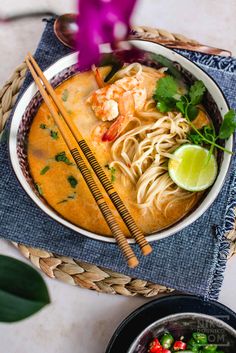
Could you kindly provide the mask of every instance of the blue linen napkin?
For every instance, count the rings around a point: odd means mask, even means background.
[[[140,265],[134,269],[128,268],[116,244],[109,244],[90,239],[71,230],[57,223],[46,215],[39,209],[22,189],[15,177],[10,164],[6,141],[0,144],[0,196],[1,200],[0,207],[0,236],[9,240],[50,251],[60,255],[68,256],[141,279],[164,285],[182,291],[202,296],[207,299],[217,299],[222,284],[224,271],[226,266],[229,244],[223,235],[233,227],[234,221],[234,209],[236,205],[235,195],[236,191],[236,157],[232,160],[231,168],[220,194],[209,210],[194,223],[180,232],[168,238],[152,243],[154,252],[146,257],[140,255]],[[236,59],[218,57],[181,51],[183,54],[196,63],[219,83],[232,107],[236,108],[235,96],[236,90]],[[53,31],[53,21],[49,19],[35,55],[38,63],[44,69],[71,51],[57,41]],[[21,94],[31,82],[31,78],[28,74],[22,89]],[[138,245],[133,245],[135,252],[139,253]]]

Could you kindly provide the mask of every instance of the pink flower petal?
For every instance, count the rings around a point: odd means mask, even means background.
[[[79,15],[78,19],[79,31],[77,37],[77,48],[80,52],[79,57],[79,69],[87,69],[93,64],[97,64],[99,61],[99,44],[105,43],[109,43],[114,46],[118,40],[121,40],[125,39],[129,31],[130,18],[136,2],[136,0],[79,0]]]

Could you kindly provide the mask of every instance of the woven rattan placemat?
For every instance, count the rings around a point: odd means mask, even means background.
[[[14,243],[21,253],[35,265],[39,269],[51,278],[56,278],[69,284],[106,293],[133,296],[138,294],[147,297],[152,297],[160,294],[172,292],[170,288],[142,280],[134,278],[86,263],[78,261],[74,259],[57,255],[43,250],[31,248],[24,245]],[[15,69],[13,74],[0,91],[0,132],[2,131],[7,120],[16,101],[19,92],[24,80],[27,69],[24,62]],[[174,46],[178,47],[189,46],[189,48],[204,47],[194,40],[189,39],[182,35],[177,34],[173,34],[165,30],[156,29],[147,27],[135,27],[133,31],[132,38],[148,39],[155,42],[165,43],[169,46]],[[235,227],[230,233],[226,234],[231,243],[229,258],[236,254],[236,222]]]

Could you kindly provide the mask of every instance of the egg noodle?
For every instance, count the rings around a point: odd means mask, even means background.
[[[190,203],[195,202],[195,195],[180,188],[170,179],[168,172],[168,162],[169,158],[175,158],[172,153],[177,148],[183,144],[189,142],[186,137],[189,130],[189,123],[183,118],[181,113],[174,112],[162,113],[158,112],[152,97],[148,97],[146,102],[142,111],[136,111],[129,125],[136,125],[115,140],[111,148],[112,160],[111,167],[119,168],[121,172],[121,179],[124,184],[132,183],[136,188],[136,194],[137,206],[145,210],[152,210],[154,205],[166,216],[169,208],[176,202],[189,198]],[[143,68],[138,62],[125,67],[116,74],[112,81],[128,76],[135,76],[139,79],[143,79],[153,77],[153,69],[151,73],[148,68]],[[163,73],[167,68],[156,70],[158,76],[158,71]]]

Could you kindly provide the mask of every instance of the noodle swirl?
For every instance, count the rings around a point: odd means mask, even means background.
[[[112,161],[110,165],[119,169],[122,175],[122,181],[125,183],[130,182],[136,186],[136,199],[138,207],[142,209],[151,208],[153,205],[165,214],[170,207],[176,202],[188,198],[194,199],[193,194],[183,190],[176,186],[169,176],[168,171],[168,160],[174,157],[172,152],[181,145],[188,142],[187,137],[189,130],[189,123],[183,118],[181,113],[173,112],[164,113],[157,112],[153,98],[149,97],[142,111],[135,112],[135,119],[139,126],[133,128],[127,131],[114,142],[111,148]],[[125,75],[129,76],[133,75],[149,75],[149,72],[142,71],[142,66],[132,64],[120,71],[116,78],[120,78]]]

